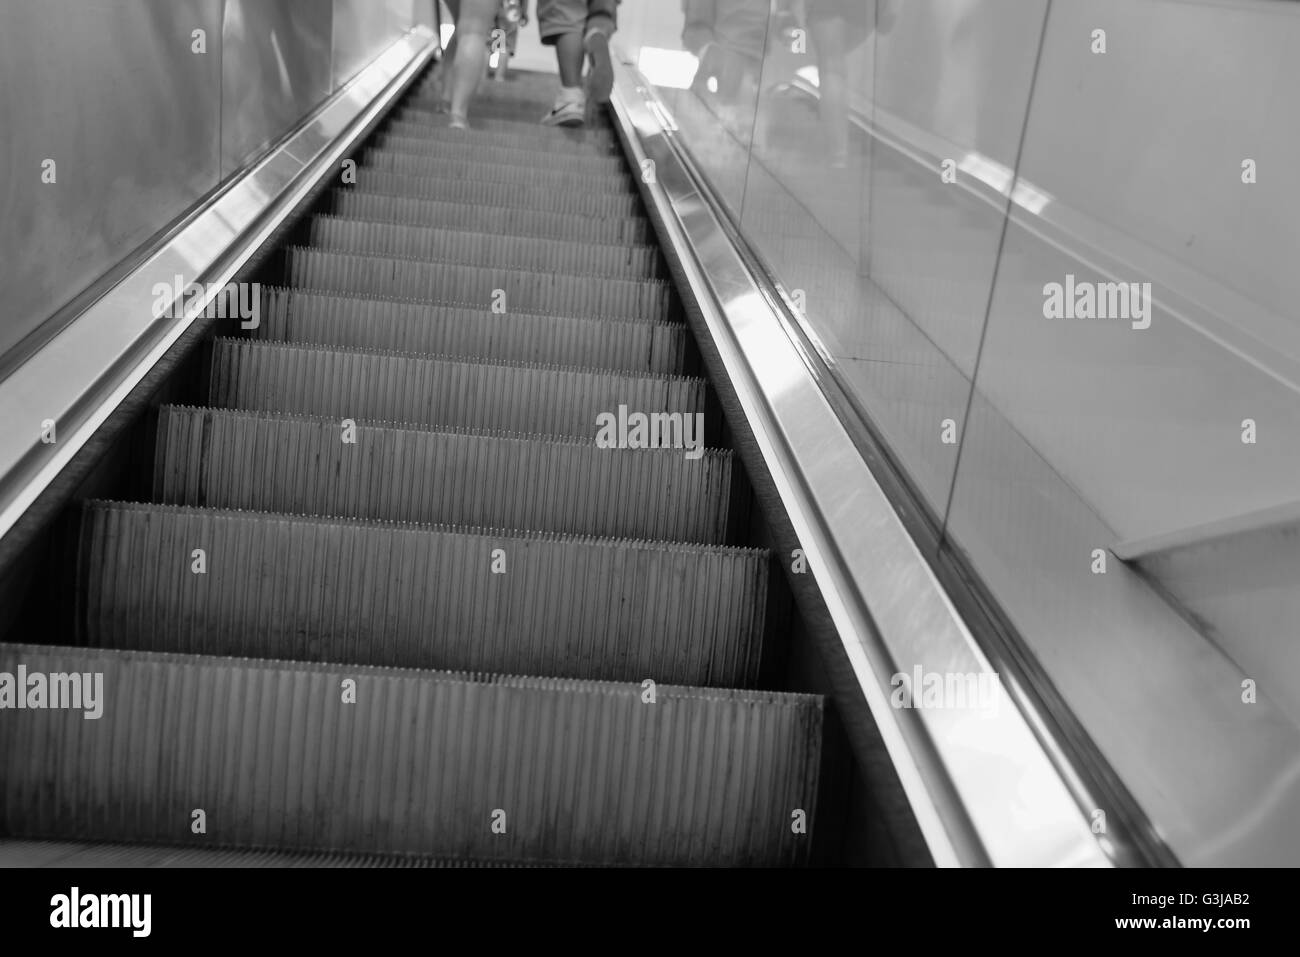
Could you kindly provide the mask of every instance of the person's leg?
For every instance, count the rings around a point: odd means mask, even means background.
[[[494,24],[498,0],[461,0],[456,26],[457,49],[452,67],[452,78],[450,102],[451,126],[466,129],[469,102],[483,74],[487,61],[487,42]]]
[[[558,67],[562,86],[572,88],[581,86],[584,52],[581,32],[570,32],[558,36],[555,43]]]
[[[555,46],[561,87],[553,108],[541,121],[547,125],[580,126],[584,124],[585,98],[582,86],[582,70],[584,55],[583,39],[588,13],[586,0],[538,0],[537,15],[542,43]]]
[[[432,77],[435,102],[435,109],[440,112],[448,112],[450,105],[450,84],[455,54],[457,33],[453,33],[452,37],[435,66]],[[459,14],[460,0],[442,0],[450,10],[451,21],[453,26]],[[441,31],[442,13],[439,9],[439,28]],[[439,6],[438,0],[435,0],[435,6]]]
[[[612,88],[613,73],[609,47],[610,40],[617,27],[617,7],[619,0],[587,0],[587,14],[583,37],[583,49],[590,61],[590,68],[586,78],[585,91],[588,104],[602,104],[608,102]]]

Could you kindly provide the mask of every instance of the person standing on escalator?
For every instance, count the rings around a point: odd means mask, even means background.
[[[616,29],[618,0],[538,0],[537,15],[542,43],[555,47],[561,82],[561,87],[553,108],[540,120],[544,125],[581,127],[590,121],[596,108],[609,100],[613,82],[612,64],[609,46],[611,38]],[[583,72],[584,60],[591,62],[585,78]]]
[[[486,68],[488,57],[488,43],[496,21],[500,0],[444,0],[454,19],[455,29],[454,35],[434,73],[435,84],[439,91],[439,99],[450,115],[450,127],[468,130],[468,110],[470,102]]]

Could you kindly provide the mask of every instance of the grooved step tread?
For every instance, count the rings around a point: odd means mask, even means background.
[[[562,190],[546,184],[522,186],[465,179],[445,179],[436,177],[407,175],[363,167],[356,171],[356,188],[411,198],[489,205],[506,206],[596,217],[626,217],[641,215],[643,209],[639,195],[632,193],[610,193],[579,191],[572,188]]]
[[[517,208],[510,206],[439,200],[422,200],[396,195],[351,188],[334,190],[331,195],[333,212],[337,215],[361,219],[432,227],[596,243],[641,244],[653,240],[653,232],[648,219],[638,215],[595,219],[581,214]],[[494,197],[504,203],[505,195]]]
[[[396,119],[386,124],[385,131],[398,136],[424,139],[433,143],[472,143],[481,148],[527,149],[539,154],[539,162],[544,161],[544,157],[564,157],[574,155],[619,156],[617,145],[611,141],[586,140],[583,130],[555,130],[554,134],[540,132],[543,128],[539,126],[532,136],[522,132],[460,130],[448,128],[444,123],[438,124],[416,120]]]
[[[618,246],[425,227],[329,216],[315,216],[309,225],[312,248],[369,256],[399,258],[423,261],[600,276],[634,281],[666,278],[667,273],[656,249],[648,245]]]
[[[136,844],[75,841],[0,839],[0,868],[74,868],[78,869],[173,868],[461,868],[525,866],[514,862],[450,860],[399,854],[365,854],[308,850],[277,851],[222,847],[189,847],[159,844]]]
[[[504,135],[531,142],[573,141],[579,137],[592,147],[606,150],[617,145],[617,139],[612,127],[598,119],[579,129],[546,126],[539,122],[548,109],[521,108],[482,102],[479,109],[471,111],[469,130],[457,130],[473,137]],[[448,127],[449,115],[430,102],[410,100],[394,112],[394,122],[422,123],[437,127]]]
[[[486,309],[431,305],[407,300],[357,297],[309,290],[263,287],[258,337],[268,340],[429,355],[455,356],[681,376],[689,362],[696,368],[698,363],[686,326],[680,324],[508,313],[497,315]]]
[[[368,163],[372,157],[385,156],[409,159],[432,159],[454,162],[480,162],[489,165],[533,169],[537,169],[538,157],[534,150],[499,147],[486,151],[470,142],[440,142],[433,146],[427,138],[401,136],[382,132],[376,135],[372,145],[362,151],[362,160]],[[595,155],[574,154],[563,157],[562,167],[565,171],[593,176],[620,175],[629,176],[629,168],[621,154]]]
[[[95,647],[403,667],[736,687],[752,687],[759,669],[769,554],[761,550],[318,518],[254,512],[92,501],[83,509],[77,541],[79,642]],[[203,573],[194,573],[193,549],[203,549]]]
[[[492,163],[490,154],[481,158],[467,159],[453,159],[435,155],[414,156],[403,153],[370,150],[366,152],[364,168],[408,176],[504,184],[513,189],[544,187],[551,189],[590,192],[613,195],[629,195],[637,192],[637,186],[627,173],[619,170],[592,171],[572,169],[568,163],[557,169],[549,169]]]
[[[640,684],[595,682],[7,644],[0,646],[0,671],[37,673],[102,675],[95,720],[82,708],[13,710],[0,723],[0,828],[8,837],[226,845],[272,849],[414,854],[450,859],[667,865],[789,865],[806,859],[809,838],[790,827],[793,813],[815,809],[822,720],[822,700],[814,696],[656,685],[652,704]],[[206,834],[190,832],[194,808],[205,810]]]
[[[694,461],[677,449],[606,449],[588,441],[458,430],[432,431],[358,421],[353,443],[345,442],[340,420],[309,416],[164,406],[159,412],[154,499],[165,503],[500,528],[528,529],[640,539],[718,544],[724,542],[733,466],[730,451],[706,450]]]
[[[470,118],[471,129],[512,131],[517,126],[536,127],[553,105],[555,97],[554,93],[547,97],[521,103],[518,99],[476,95]],[[448,105],[441,97],[422,91],[416,91],[404,104],[403,116],[416,121],[447,113]],[[585,131],[597,131],[602,135],[615,136],[615,131],[611,122],[602,113],[596,112],[586,120]],[[480,124],[477,120],[486,121]]]
[[[434,356],[424,356],[262,340],[222,338],[215,341],[212,352],[209,403],[215,407],[301,413],[347,419],[386,420],[426,426],[448,426],[596,438],[601,414],[617,414],[621,406],[638,413],[681,413],[683,426],[691,426],[690,436],[703,441],[702,419],[706,402],[706,385],[703,379]]]
[[[630,280],[566,273],[539,273],[530,270],[437,263],[350,254],[295,247],[287,251],[285,263],[290,285],[366,296],[381,295],[445,304],[489,308],[496,312],[519,312],[582,317],[664,321],[675,320],[679,313],[671,285],[665,280]]]

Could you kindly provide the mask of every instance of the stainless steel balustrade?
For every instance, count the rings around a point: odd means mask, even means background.
[[[861,456],[761,289],[730,242],[715,211],[689,174],[654,96],[626,65],[619,64],[615,90],[615,113],[625,133],[634,166],[654,169],[645,191],[670,233],[707,326],[806,554],[851,664],[936,862],[942,865],[1107,865],[1107,841],[1097,839],[1056,762],[1002,688],[995,712],[978,718],[969,712],[895,708],[890,703],[891,677],[904,662],[938,672],[988,674],[992,669]]]

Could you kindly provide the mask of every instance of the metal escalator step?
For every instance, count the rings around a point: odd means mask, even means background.
[[[478,267],[346,254],[292,247],[286,254],[286,274],[291,285],[358,295],[376,295],[493,309],[501,313],[520,312],[593,318],[670,321],[679,315],[670,283],[660,280],[627,280],[562,273],[541,273],[530,270]]]
[[[122,649],[612,680],[734,687],[752,687],[758,676],[769,556],[761,550],[559,536],[551,534],[420,526],[97,501],[84,507],[79,535],[77,643]],[[192,550],[204,549],[205,574],[192,573]]]
[[[502,266],[507,268],[604,276],[632,280],[666,278],[667,274],[655,246],[617,246],[432,228],[317,215],[311,222],[310,241],[313,248],[362,255],[458,263],[483,267]]]
[[[725,542],[732,476],[731,452],[707,449],[693,461],[679,449],[600,448],[595,442],[457,430],[436,431],[360,422],[350,443],[339,419],[270,413],[164,406],[159,413],[153,498],[162,503],[412,522],[546,531],[651,540],[719,544]]]
[[[451,161],[478,161],[495,165],[520,166],[535,169],[538,163],[537,153],[531,150],[496,147],[489,151],[468,142],[441,142],[433,149],[428,139],[404,137],[381,132],[375,135],[374,146],[363,151],[362,158],[368,160],[371,155],[396,155],[405,157],[436,158]],[[574,155],[563,158],[563,170],[586,175],[627,174],[627,164],[621,155]]]
[[[8,644],[0,646],[0,671],[88,676],[99,689],[99,718],[87,720],[84,708],[14,709],[0,723],[0,831],[11,837],[220,845],[270,849],[412,854],[455,859],[659,865],[788,865],[805,861],[811,834],[792,833],[791,816],[799,809],[814,817],[823,703],[815,696],[657,685],[652,704],[639,684],[496,676]],[[193,810],[205,811],[206,832],[192,834]]]
[[[476,95],[470,111],[470,128],[480,130],[514,130],[520,126],[535,127],[539,125],[542,117],[551,109],[554,99],[554,94],[543,102],[515,102]],[[401,118],[413,121],[436,121],[433,116],[445,113],[445,103],[440,103],[434,96],[417,95],[407,100],[400,114]],[[587,120],[584,128],[586,132],[597,131],[605,135],[614,135],[614,128],[606,116],[597,114]]]
[[[91,841],[17,840],[0,839],[0,868],[195,868],[469,868],[520,866],[512,862],[449,860],[400,854],[353,853],[307,850],[273,851],[215,847],[191,847],[157,844],[104,843]]]
[[[221,337],[213,344],[209,399],[211,406],[397,422],[422,426],[444,426],[595,439],[602,413],[618,414],[621,405],[630,412],[705,415],[706,380],[696,378],[642,375],[618,371],[521,364]]]
[[[641,197],[631,193],[586,192],[572,189],[560,191],[546,185],[521,187],[500,183],[412,176],[367,168],[357,170],[357,188],[413,198],[488,205],[506,205],[519,208],[548,210],[561,213],[575,213],[595,217],[625,217],[641,214]]]
[[[359,298],[301,290],[264,287],[258,336],[263,339],[430,355],[460,356],[676,375],[684,373],[690,349],[687,327],[680,324],[515,314],[496,315],[489,310],[430,305],[400,300]]]
[[[622,171],[606,171],[599,173],[569,169],[567,164],[562,168],[551,170],[490,162],[490,155],[476,159],[447,159],[437,155],[414,156],[407,154],[368,150],[365,154],[365,168],[407,176],[494,183],[521,188],[547,188],[599,194],[626,195],[636,193],[637,187],[630,175]]]
[[[479,85],[475,92],[475,98],[495,99],[516,102],[534,102],[549,106],[554,99],[559,87],[558,78],[553,74],[542,74],[529,71],[521,77],[517,75],[512,79],[502,82],[486,82]],[[416,93],[433,95],[437,88],[437,77],[432,72],[413,85],[413,89]]]
[[[540,127],[530,133],[521,132],[460,130],[428,122],[396,119],[386,125],[383,131],[396,136],[421,138],[433,144],[444,143],[470,143],[485,151],[498,148],[529,150],[539,154],[538,162],[564,163],[566,157],[573,155],[600,156],[621,156],[618,146],[607,140],[587,139],[581,131],[542,132],[544,128]]]
[[[524,237],[555,238],[572,241],[619,244],[639,244],[653,241],[653,232],[648,219],[640,216],[616,217],[598,219],[580,214],[432,200],[418,200],[383,193],[340,189],[332,192],[332,209],[336,215],[368,220],[473,231],[492,232]]]
[[[548,105],[539,110],[533,104],[516,104],[479,98],[470,109],[470,132],[480,132],[522,134],[527,136],[538,135],[542,137],[572,136],[576,133],[603,146],[617,141],[616,134],[607,119],[597,116],[578,131],[540,125],[540,119],[550,109]],[[449,117],[432,100],[407,99],[393,114],[394,119],[403,121],[429,123],[434,125],[445,124]]]
[[[516,82],[496,83],[482,83],[475,90],[473,105],[498,109],[512,107],[534,112],[539,105],[544,110],[551,107],[559,90],[558,77],[551,75],[540,82],[522,86]],[[438,102],[439,87],[434,77],[413,85],[405,103],[423,103],[429,108]],[[526,114],[536,120],[538,113],[530,112]]]

